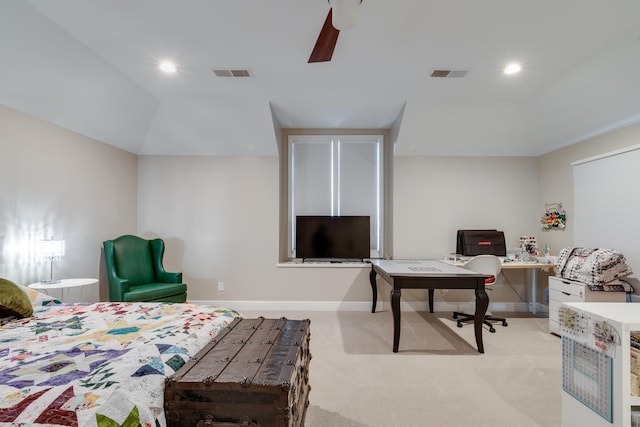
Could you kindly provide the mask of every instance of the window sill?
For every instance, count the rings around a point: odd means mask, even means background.
[[[276,268],[370,268],[371,264],[367,262],[321,262],[308,263],[296,262],[281,262],[276,264]]]

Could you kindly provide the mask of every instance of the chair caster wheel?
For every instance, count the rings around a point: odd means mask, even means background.
[[[453,315],[453,319],[457,319],[458,317],[458,315],[454,313]]]
[[[489,330],[491,333],[495,333],[496,332],[495,328],[491,327],[490,326]]]
[[[502,324],[502,326],[507,327],[505,326],[509,326],[508,325],[506,321],[503,321]]]
[[[457,325],[457,327],[462,328],[462,326],[463,326],[461,322],[458,322]]]

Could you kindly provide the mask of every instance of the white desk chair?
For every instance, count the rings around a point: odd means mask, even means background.
[[[493,255],[478,255],[471,259],[461,267],[478,273],[491,275],[491,277],[485,280],[485,286],[490,287],[496,280],[501,270],[501,262],[499,258]],[[502,322],[502,326],[508,326],[505,318],[495,317],[489,314],[486,314],[482,322],[489,327],[489,331],[494,333],[495,329],[492,322]],[[461,312],[453,312],[453,318],[457,320],[457,326],[462,327],[464,323],[473,321],[475,317],[474,315]]]

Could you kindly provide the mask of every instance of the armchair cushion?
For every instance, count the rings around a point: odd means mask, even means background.
[[[184,302],[184,300],[180,301],[167,301],[167,298],[174,296],[180,296],[186,294],[187,287],[186,284],[178,283],[147,283],[149,284],[138,285],[130,287],[128,292],[124,296],[124,301],[128,302],[141,301],[152,301],[175,302]]]
[[[182,273],[165,271],[163,265],[164,243],[162,239],[147,240],[136,236],[125,235],[112,240],[108,240],[103,243],[105,254],[104,254],[109,285],[109,301],[125,301],[130,302],[139,301],[185,302],[187,285],[182,282]]]

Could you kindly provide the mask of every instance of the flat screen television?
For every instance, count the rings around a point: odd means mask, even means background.
[[[305,260],[362,260],[370,257],[370,216],[296,216],[296,239],[295,243],[296,257]]]

